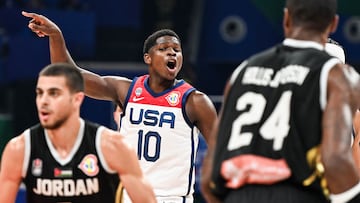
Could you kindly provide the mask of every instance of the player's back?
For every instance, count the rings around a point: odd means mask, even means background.
[[[322,112],[326,104],[326,88],[328,71],[338,62],[323,51],[323,47],[315,42],[291,40],[286,39],[284,43],[252,57],[239,66],[231,78],[232,87],[229,91],[224,106],[222,120],[219,127],[219,141],[223,151],[216,150],[215,165],[221,165],[221,172],[215,174],[223,174],[217,178],[219,182],[227,182],[231,192],[237,195],[227,195],[229,202],[243,201],[250,202],[322,202],[326,201],[321,191],[319,180],[311,181],[311,177],[314,171],[312,164],[316,158],[316,151],[321,139],[321,124]],[[216,189],[221,195],[229,190],[220,187]],[[240,170],[242,175],[235,176],[231,174]],[[285,196],[283,191],[288,191]]]

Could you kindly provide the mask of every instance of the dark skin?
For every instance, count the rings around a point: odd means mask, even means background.
[[[157,39],[157,44],[150,49],[149,52],[144,54],[144,62],[148,65],[149,75],[149,85],[152,90],[157,93],[168,89],[177,83],[176,77],[182,66],[183,58],[179,40],[171,36],[164,36]],[[87,96],[102,100],[108,100],[123,104],[132,80],[118,76],[100,76],[87,70],[81,69],[85,80],[85,92]],[[60,29],[51,21],[44,16],[33,13],[29,13],[23,12],[23,15],[32,19],[29,23],[28,27],[40,37],[48,36],[50,45],[51,62],[67,62],[76,65],[68,51]],[[190,119],[200,130],[207,141],[216,120],[216,111],[210,99],[202,92],[196,91],[191,94],[186,104],[186,112]],[[168,60],[176,63],[174,69],[170,69],[167,65]]]
[[[322,123],[323,129],[323,138],[320,145],[325,147],[321,147],[321,152],[322,162],[325,168],[325,175],[330,192],[336,194],[345,191],[357,184],[360,180],[352,155],[350,146],[351,142],[351,133],[352,119],[356,110],[359,105],[360,97],[359,91],[360,89],[360,80],[355,70],[347,65],[339,63],[330,70],[328,78],[327,99],[327,105],[324,111]],[[336,30],[338,23],[338,16],[335,16],[332,22],[324,32],[320,33],[306,30],[303,26],[294,26],[290,18],[291,13],[285,8],[283,25],[286,38],[310,40],[321,44],[325,46],[328,36]],[[339,174],[345,174],[340,177]],[[357,78],[352,78],[353,75]]]
[[[327,181],[329,190],[333,194],[341,193],[351,188],[360,182],[360,178],[352,154],[350,145],[351,143],[351,129],[353,116],[360,104],[360,78],[355,70],[347,65],[339,63],[331,69],[328,76],[327,91],[327,104],[323,114],[322,127],[323,131],[322,136],[321,145],[326,147],[320,147],[321,160],[325,168],[325,177]],[[329,34],[335,31],[338,23],[338,17],[335,15],[333,21],[323,33],[319,33],[311,30],[307,30],[304,26],[299,25],[295,26],[291,20],[289,11],[285,9],[283,24],[285,37],[300,40],[305,40],[317,42],[325,46]],[[214,157],[215,145],[210,144],[208,147],[208,153],[204,161],[202,176],[202,189],[204,196],[208,203],[215,203],[221,201],[211,193],[211,176],[213,157]],[[231,83],[227,83],[224,92],[225,101],[231,87]],[[213,132],[213,137],[217,136],[217,126]],[[221,109],[219,115],[220,121],[223,113]]]
[[[143,56],[144,62],[148,65],[149,75],[149,85],[152,90],[157,93],[170,88],[177,83],[176,77],[182,67],[183,59],[181,45],[178,39],[172,36],[163,36],[156,40],[157,43]],[[107,100],[123,104],[125,100],[129,88],[132,81],[124,77],[118,76],[102,76],[84,69],[80,69],[85,79],[85,94],[90,97],[102,100]],[[40,37],[48,36],[50,45],[51,62],[66,62],[77,66],[73,60],[66,47],[65,41],[61,32],[57,25],[44,16],[33,13],[21,12],[25,16],[31,18],[28,27]],[[189,95],[186,105],[186,113],[191,122],[195,124],[209,144],[215,142],[211,134],[215,126],[217,119],[216,109],[208,96],[201,92],[195,91]],[[175,64],[174,67],[169,67],[169,62]]]

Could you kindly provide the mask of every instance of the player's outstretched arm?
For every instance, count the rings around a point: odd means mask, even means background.
[[[35,13],[31,13],[23,11],[22,10],[22,15],[31,19],[28,24],[29,29],[30,29],[40,37],[42,37],[49,36],[51,63],[61,62],[72,63],[70,64],[76,65],[72,58],[67,49],[66,44],[61,31],[59,27],[52,21],[46,17],[42,15]]]

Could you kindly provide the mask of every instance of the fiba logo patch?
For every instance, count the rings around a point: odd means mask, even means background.
[[[92,154],[88,154],[83,158],[81,162],[78,166],[78,168],[82,170],[85,174],[91,177],[97,175],[99,171],[98,162],[97,157],[96,156]]]
[[[135,94],[138,98],[140,96],[142,92],[142,88],[140,87],[138,87],[137,89],[136,87]]]
[[[166,98],[167,102],[172,106],[176,106],[179,102],[180,94],[180,92],[176,91],[169,93],[168,97],[167,95]]]

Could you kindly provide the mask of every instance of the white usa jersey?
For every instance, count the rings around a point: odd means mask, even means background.
[[[134,79],[130,87],[124,106],[124,114],[122,115],[120,131],[131,143],[136,150],[141,167],[146,177],[150,182],[157,197],[180,197],[184,200],[192,197],[195,182],[194,165],[198,144],[199,137],[197,128],[190,122],[185,112],[185,105],[188,95],[195,90],[191,85],[182,80],[173,87],[161,93],[155,93],[148,87],[148,74]]]

